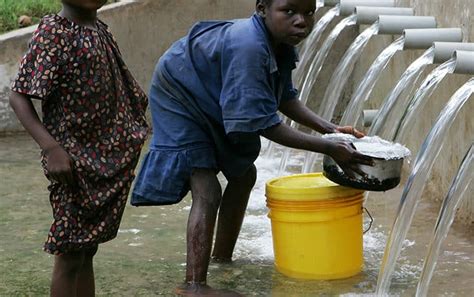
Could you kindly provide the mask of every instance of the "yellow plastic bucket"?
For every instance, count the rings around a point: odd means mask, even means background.
[[[276,269],[283,274],[291,277],[303,279],[338,279],[353,276],[360,272],[363,264],[362,223],[362,205],[364,197],[363,191],[337,185],[327,179],[320,173],[301,174],[273,179],[267,182],[266,189],[267,205],[269,209],[268,217],[271,219],[273,243]]]

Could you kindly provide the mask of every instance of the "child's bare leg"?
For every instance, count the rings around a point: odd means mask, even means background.
[[[84,260],[84,252],[75,252],[71,253],[55,256],[51,287],[51,297],[75,297],[77,296],[76,292],[78,276],[80,270],[81,270]]]
[[[96,253],[98,249],[97,247],[84,251],[84,259],[83,264],[80,271],[78,275],[76,291],[78,297],[95,297],[95,285],[93,265],[93,258]]]
[[[228,184],[224,192],[219,212],[219,216],[215,243],[212,258],[219,262],[231,262],[233,252],[241,227],[251,191],[256,181],[256,169],[253,164],[252,167],[241,177],[229,180]]]
[[[202,283],[206,282],[207,273],[212,244],[213,233],[218,209],[221,199],[221,188],[214,170],[208,169],[194,169],[191,178],[192,206],[189,215],[187,229],[187,261],[186,282]]]
[[[241,296],[236,293],[228,291],[214,289],[206,285],[207,275],[211,252],[213,233],[218,210],[221,199],[221,188],[214,171],[209,169],[194,169],[191,177],[192,205],[188,220],[187,231],[187,254],[186,283],[176,289],[176,293],[183,296]]]

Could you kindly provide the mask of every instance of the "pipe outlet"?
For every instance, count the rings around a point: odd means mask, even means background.
[[[396,6],[394,0],[340,0],[340,15],[343,16],[348,16],[354,13],[355,7],[358,6],[367,6],[388,7],[392,7]]]
[[[385,7],[378,7],[360,6],[355,7],[355,12],[357,16],[357,24],[365,24],[370,25],[377,21],[380,15],[399,15],[414,16],[414,9],[412,8]]]
[[[453,55],[453,56],[456,60],[455,73],[473,75],[474,73],[474,51],[468,51],[456,50]]]
[[[436,28],[437,25],[435,17],[431,16],[398,16],[384,15],[380,15],[378,19],[379,23],[379,30],[378,34],[386,34],[393,35],[402,34],[404,29],[425,28]]]
[[[454,42],[461,42],[463,36],[461,28],[438,28],[436,29],[408,29],[404,30],[403,34],[405,38],[404,49],[427,49],[431,47],[435,41]]]
[[[377,109],[370,109],[368,110],[363,110],[362,115],[363,123],[364,127],[370,127],[372,124],[379,110]]]
[[[331,7],[335,6],[340,3],[340,0],[324,0],[324,6],[327,7]]]
[[[449,42],[435,42],[433,43],[434,49],[434,63],[439,64],[443,63],[450,59],[453,55],[455,51],[474,51],[474,43]]]

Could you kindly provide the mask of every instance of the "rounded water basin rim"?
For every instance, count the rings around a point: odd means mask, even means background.
[[[266,184],[266,193],[267,199],[290,201],[314,201],[350,197],[362,194],[364,191],[347,187],[341,186],[327,179],[321,171],[317,173],[305,174],[297,174],[289,176],[280,177],[269,180]]]
[[[325,139],[336,141],[340,141],[349,142],[353,143],[357,150],[363,154],[367,155],[379,160],[399,160],[404,158],[410,155],[410,151],[405,147],[399,144],[390,142],[383,139],[377,136],[366,136],[362,138],[357,138],[352,135],[348,134],[338,133],[332,133],[330,134],[326,134],[322,136]]]

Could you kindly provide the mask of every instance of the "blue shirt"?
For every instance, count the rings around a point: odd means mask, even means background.
[[[296,66],[297,57],[294,47],[284,45],[282,52],[277,59],[272,49],[268,33],[262,18],[255,13],[251,18],[231,21],[209,21],[197,23],[190,31],[188,35],[175,43],[161,58],[158,66],[166,70],[172,78],[171,84],[178,85],[194,97],[202,110],[213,120],[223,125],[226,134],[233,132],[257,132],[280,123],[277,113],[280,102],[297,98],[297,92],[292,85],[291,72]]]

